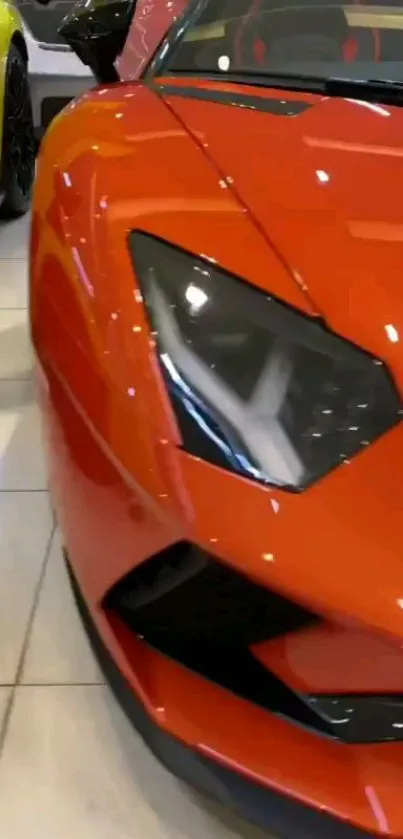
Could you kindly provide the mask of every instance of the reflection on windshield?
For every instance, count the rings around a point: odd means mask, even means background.
[[[232,73],[309,76],[324,78],[337,77],[357,80],[388,79],[403,81],[403,2],[379,2],[375,5],[364,1],[345,4],[323,1],[314,3],[303,0],[207,0],[196,19],[186,28],[181,41],[168,58],[168,70],[176,72]]]

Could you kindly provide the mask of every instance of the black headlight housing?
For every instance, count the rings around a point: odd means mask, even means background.
[[[303,314],[222,270],[213,262],[190,254],[145,233],[133,232],[130,236],[130,246],[136,273],[156,339],[161,367],[177,418],[185,450],[214,464],[260,482],[293,491],[303,490],[367,446],[400,421],[400,400],[389,373],[382,362],[331,332],[320,322]]]

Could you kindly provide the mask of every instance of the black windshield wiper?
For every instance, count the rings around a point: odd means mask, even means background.
[[[329,96],[351,98],[383,104],[390,104],[398,106],[403,106],[403,81],[385,80],[379,79],[361,80],[333,77],[328,78],[311,75],[284,73],[278,74],[269,72],[265,73],[243,72],[236,74],[231,73],[225,74],[225,80],[238,83],[258,85],[283,89],[322,94]]]
[[[304,92],[321,93],[325,93],[326,83],[326,79],[322,77],[310,75],[285,73],[265,72],[248,70],[232,71],[228,72],[213,70],[178,70],[173,66],[166,75],[202,78],[206,80],[219,81],[228,83],[277,88],[287,90],[294,90]]]
[[[340,78],[330,78],[324,81],[324,91],[327,95],[331,96],[351,98],[383,104],[390,104],[399,106],[403,106],[403,81],[384,80],[380,79],[360,80],[356,80]]]
[[[218,80],[228,83],[277,88],[286,91],[308,92],[343,98],[359,99],[382,104],[403,105],[403,81],[384,80],[380,79],[358,80],[339,77],[333,77],[329,78],[306,74],[265,72],[248,70],[224,72],[215,70],[197,71],[193,70],[185,71],[172,68],[171,75],[185,77],[195,77],[214,81]]]

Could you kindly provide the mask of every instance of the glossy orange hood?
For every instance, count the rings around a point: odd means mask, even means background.
[[[166,90],[165,99],[216,166],[218,176],[225,179],[266,237],[280,254],[297,282],[306,287],[315,307],[333,329],[374,352],[392,364],[403,387],[403,371],[399,341],[403,334],[403,109],[356,101],[225,85],[195,87],[196,95],[206,95],[206,91],[234,92],[256,97],[256,110],[251,99],[248,106],[219,104],[194,98],[188,82],[188,92],[181,96]],[[284,112],[293,113],[293,104],[304,102],[309,107],[292,115],[279,115],[279,101],[287,103]],[[270,99],[275,105],[270,113]]]

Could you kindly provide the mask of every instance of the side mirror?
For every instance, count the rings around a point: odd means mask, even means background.
[[[135,9],[137,0],[78,0],[65,17],[59,28],[59,33],[84,64],[90,67],[99,83],[108,83],[120,80],[115,67],[115,62],[123,50]],[[45,4],[50,0],[39,0]]]

